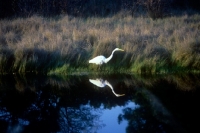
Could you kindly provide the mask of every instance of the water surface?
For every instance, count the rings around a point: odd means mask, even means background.
[[[178,75],[137,76],[135,75],[93,75],[71,76],[55,76],[33,75],[26,75],[22,76],[18,75],[8,75],[0,76],[0,132],[10,133],[43,132],[50,133],[54,132],[73,133],[98,133],[113,132],[117,133],[148,132],[158,132],[169,133],[176,132],[178,133],[183,132],[188,133],[195,132],[199,130],[197,121],[199,120],[199,114],[200,110],[198,107],[200,99],[200,75]]]

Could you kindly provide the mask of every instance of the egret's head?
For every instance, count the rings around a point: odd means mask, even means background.
[[[125,51],[123,49],[117,48],[114,50],[121,51]]]

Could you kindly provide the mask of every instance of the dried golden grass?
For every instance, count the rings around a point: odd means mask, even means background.
[[[19,18],[12,20],[0,20],[0,31],[1,35],[0,40],[0,51],[3,48],[12,51],[14,58],[10,67],[14,71],[26,71],[33,68],[38,71],[38,69],[43,70],[48,70],[59,66],[59,67],[67,63],[71,67],[77,68],[82,67],[88,69],[88,64],[87,63],[90,58],[100,55],[109,56],[114,48],[118,47],[124,49],[125,53],[117,53],[109,65],[114,66],[123,67],[124,70],[147,71],[154,72],[161,68],[172,66],[171,67],[181,66],[186,68],[188,67],[192,67],[192,69],[199,69],[199,52],[194,52],[199,44],[200,36],[199,37],[200,27],[200,15],[196,14],[191,16],[185,15],[177,17],[170,17],[162,19],[153,20],[149,18],[140,17],[134,18],[130,16],[120,17],[119,15],[103,18],[78,18],[67,16],[62,16],[56,19],[48,19],[37,16],[33,16],[29,18]],[[26,58],[27,50],[34,53],[31,58]],[[1,62],[6,62],[5,61],[8,55],[1,55]],[[44,57],[48,57],[48,59],[43,58],[39,60],[40,51],[42,52]],[[47,63],[51,61],[51,57],[55,65]],[[27,64],[32,65],[35,67],[27,67]],[[0,66],[5,64],[1,63]]]

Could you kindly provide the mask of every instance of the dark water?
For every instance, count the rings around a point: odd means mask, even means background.
[[[34,133],[38,132],[49,133],[53,133],[57,132],[64,133],[146,133],[191,133],[199,131],[199,115],[200,111],[199,107],[200,95],[200,75],[191,75],[171,75],[149,76],[121,75],[94,75],[72,76],[60,76],[28,75],[25,76],[13,75],[0,76],[0,133]]]

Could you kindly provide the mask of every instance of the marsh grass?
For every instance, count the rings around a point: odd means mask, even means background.
[[[161,19],[153,20],[151,18],[126,16],[115,15],[102,18],[98,17],[84,18],[79,18],[68,16],[61,16],[54,18],[45,18],[37,16],[33,16],[28,18],[18,18],[10,20],[0,20],[0,73],[21,73],[32,72],[36,73],[40,72],[45,73],[69,73],[75,71],[99,71],[96,65],[90,64],[89,65],[88,60],[101,54],[107,57],[111,54],[112,50],[117,47],[124,49],[126,52],[116,52],[112,60],[108,63],[102,66],[101,71],[112,72],[119,71],[141,73],[164,73],[182,70],[193,71],[198,71],[200,68],[200,16],[198,13],[191,15],[184,14],[180,16],[173,17],[173,16]]]

